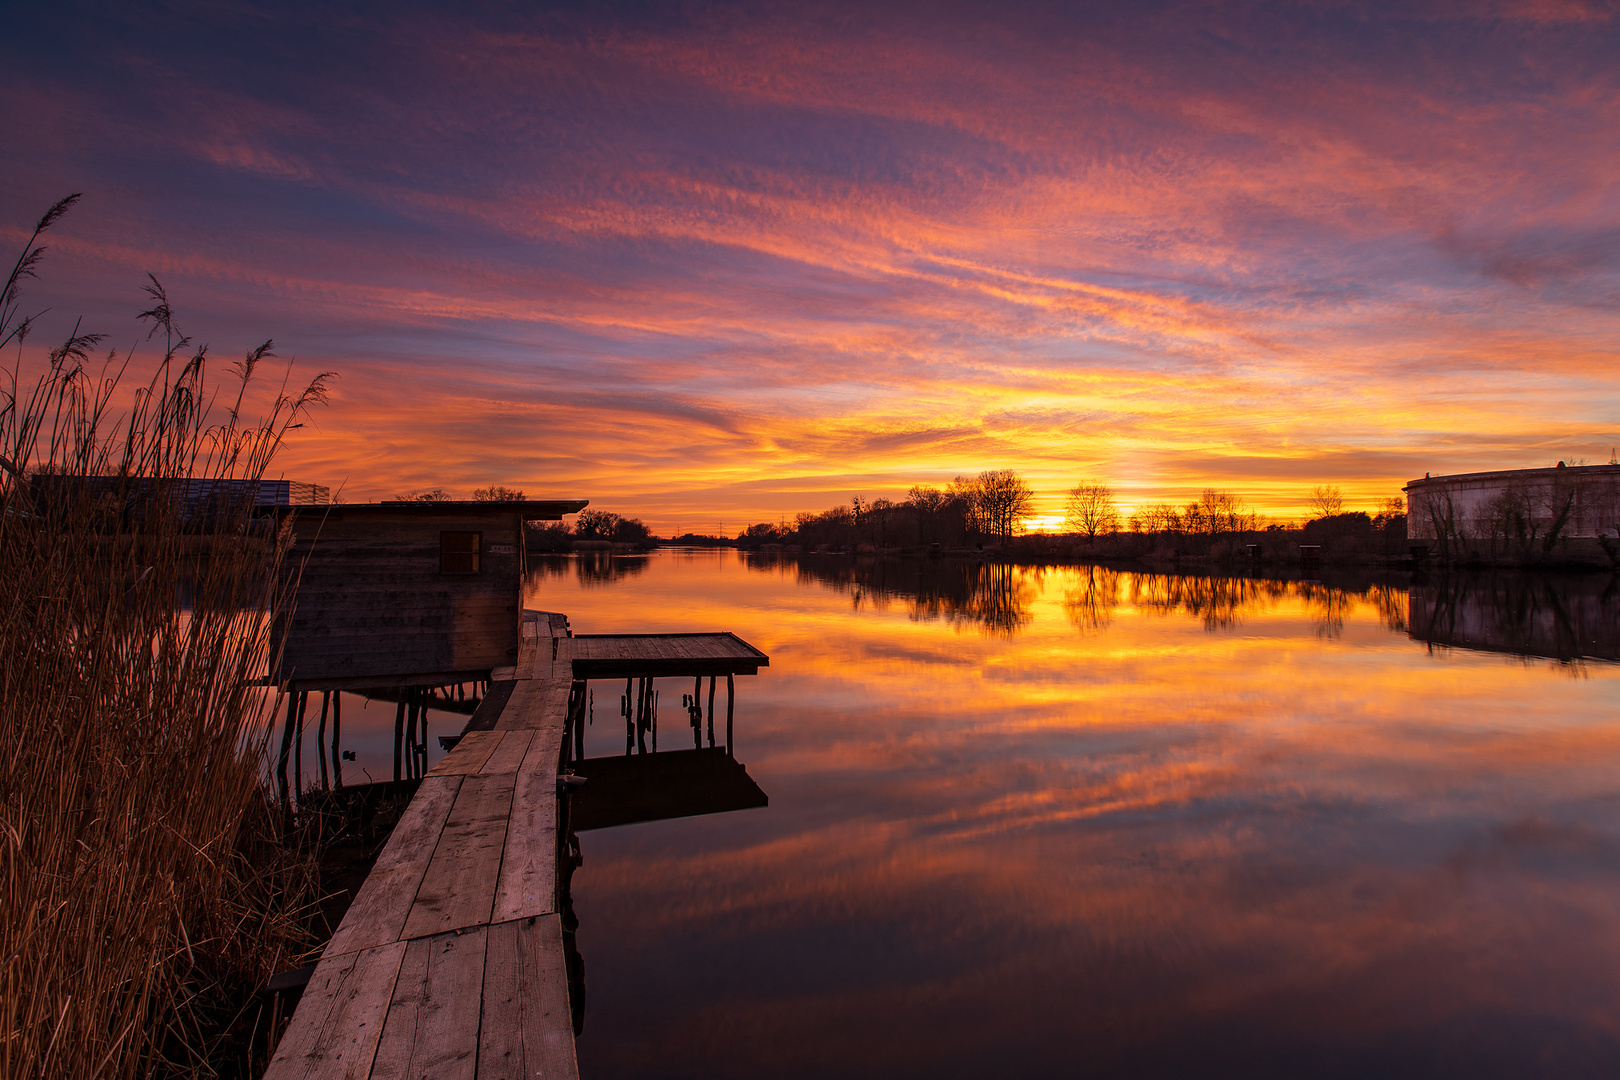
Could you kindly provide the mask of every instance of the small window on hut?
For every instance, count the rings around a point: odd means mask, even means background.
[[[481,532],[443,531],[441,535],[441,573],[452,574],[474,574],[480,572]]]

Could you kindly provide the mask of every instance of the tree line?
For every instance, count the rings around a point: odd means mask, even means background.
[[[792,523],[756,523],[737,536],[740,545],[795,544],[807,547],[874,547],[961,546],[1006,540],[1021,533],[1034,508],[1034,490],[1015,470],[999,469],[956,478],[943,488],[925,485],[912,486],[904,500],[853,498],[849,504],[797,515]],[[1123,515],[1111,486],[1089,479],[1065,492],[1063,532],[1090,540],[1127,532],[1142,535],[1223,537],[1290,526],[1264,518],[1234,492],[1210,487],[1185,504],[1160,501],[1140,505]],[[1336,485],[1313,488],[1309,501],[1318,531],[1347,532],[1382,530],[1399,518],[1404,523],[1404,499],[1386,498],[1373,516],[1361,511],[1345,512],[1343,494]]]
[[[549,552],[565,552],[571,550],[576,541],[597,543],[632,544],[641,549],[655,546],[657,539],[639,518],[626,517],[607,511],[587,508],[576,515],[573,523],[535,521],[526,523],[525,535],[526,545],[530,551]],[[494,484],[472,490],[471,502],[522,502],[526,496],[522,490]],[[395,496],[394,501],[429,503],[451,501],[453,496],[440,487]]]

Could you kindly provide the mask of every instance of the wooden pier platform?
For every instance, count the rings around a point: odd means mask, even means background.
[[[557,780],[571,680],[550,676],[553,628],[526,615],[524,648],[501,696],[487,699],[494,715],[485,730],[472,730],[428,773],[317,965],[266,1074],[268,1080],[445,1077],[483,1080],[575,1078],[577,1069],[558,908]]]
[[[580,635],[558,640],[559,658],[570,662],[572,676],[579,679],[754,674],[769,663],[767,656],[732,633],[699,633],[598,635]]]
[[[710,676],[710,741],[713,745],[714,678],[727,675],[729,748],[731,675],[755,673],[769,658],[732,634],[570,636],[564,616],[525,611],[516,664],[491,671],[492,687],[455,746],[425,777],[319,961],[273,1057],[266,1080],[452,1078],[460,1080],[575,1080],[577,1068],[559,908],[558,771],[565,759],[570,699],[582,711],[584,679]],[[725,807],[766,804],[756,785],[737,793],[736,766],[698,753],[708,772],[730,781]]]

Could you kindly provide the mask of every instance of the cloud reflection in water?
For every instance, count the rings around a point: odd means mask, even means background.
[[[591,996],[581,1054],[587,1075],[1310,1075],[1601,1075],[1619,1064],[1620,938],[1617,670],[1593,663],[1585,680],[1488,652],[1430,650],[1407,637],[1405,589],[1180,578],[1067,568],[976,574],[977,568],[751,560],[729,553],[660,553],[642,574],[589,593],[552,578],[528,602],[570,613],[577,632],[731,628],[773,656],[760,678],[738,680],[738,755],[771,798],[770,809],[590,833],[574,888]],[[592,753],[613,752],[613,724],[596,725]]]

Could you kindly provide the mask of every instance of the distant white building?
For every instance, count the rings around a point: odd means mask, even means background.
[[[1562,463],[1552,468],[1485,472],[1429,477],[1411,481],[1404,487],[1407,497],[1407,530],[1409,539],[1436,541],[1498,541],[1522,544],[1543,541],[1551,535],[1564,539],[1620,536],[1620,465],[1566,467]]]

